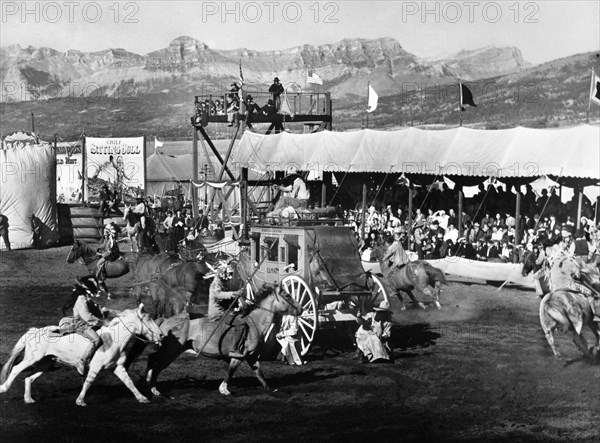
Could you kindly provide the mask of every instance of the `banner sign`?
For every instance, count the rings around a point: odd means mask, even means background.
[[[56,146],[56,188],[57,202],[67,204],[83,204],[82,188],[83,180],[83,174],[82,151],[80,142],[72,143],[58,143]]]
[[[103,138],[85,137],[85,160],[85,200],[89,203],[100,203],[100,194],[107,189],[123,204],[135,204],[136,198],[145,196],[145,137],[125,138]]]

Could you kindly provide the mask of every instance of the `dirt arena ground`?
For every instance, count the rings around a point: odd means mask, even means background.
[[[122,441],[329,441],[336,440],[359,441],[591,441],[600,442],[600,368],[582,360],[570,337],[559,333],[558,342],[566,361],[556,362],[539,326],[538,311],[539,300],[532,291],[498,288],[489,285],[452,282],[444,288],[441,311],[400,310],[394,302],[394,364],[363,364],[329,332],[323,333],[304,367],[292,367],[269,361],[262,365],[274,392],[262,392],[248,367],[241,367],[231,386],[233,398],[222,397],[217,391],[226,364],[185,354],[162,374],[158,384],[164,396],[141,405],[111,372],[100,375],[87,396],[88,408],[77,407],[74,402],[83,381],[73,368],[63,368],[46,374],[33,384],[33,395],[37,403],[29,406],[23,403],[23,376],[19,377],[9,392],[0,395],[0,437],[4,442],[51,441],[69,442]],[[42,251],[18,251],[0,254],[0,362],[4,362],[17,339],[28,327],[55,324],[60,317],[60,307],[68,300],[74,277],[87,274],[82,266],[65,264],[68,247]],[[143,356],[130,371],[142,392],[150,394],[139,376],[146,362]],[[135,300],[123,296],[112,301],[100,300],[110,308],[133,307]],[[130,276],[108,282],[110,287],[126,291],[132,283]]]

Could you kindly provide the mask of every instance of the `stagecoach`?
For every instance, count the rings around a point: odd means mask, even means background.
[[[299,320],[301,354],[305,355],[312,345],[317,329],[334,325],[339,322],[355,321],[358,310],[364,312],[384,300],[389,303],[388,293],[380,277],[364,270],[361,262],[357,240],[350,228],[341,225],[341,220],[299,220],[286,225],[257,224],[252,226],[249,236],[249,245],[242,253],[241,260],[249,259],[254,267],[251,280],[247,287],[249,297],[264,283],[279,283],[299,302],[303,309],[303,313]]]

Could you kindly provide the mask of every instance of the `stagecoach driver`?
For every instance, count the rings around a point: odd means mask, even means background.
[[[291,206],[294,208],[307,208],[310,197],[310,193],[303,178],[299,175],[296,167],[292,166],[287,169],[286,179],[292,183],[286,186],[278,186],[279,190],[287,194],[282,196],[277,203],[274,210],[279,210],[285,207]]]

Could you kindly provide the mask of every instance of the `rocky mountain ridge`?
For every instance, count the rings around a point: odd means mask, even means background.
[[[186,36],[175,38],[166,48],[141,55],[119,48],[86,53],[76,50],[62,52],[49,48],[22,48],[18,44],[0,48],[0,80],[2,84],[0,102],[16,102],[69,97],[111,97],[149,93],[191,85],[202,89],[225,90],[239,75],[239,63],[241,62],[245,79],[248,83],[268,86],[274,76],[280,77],[285,85],[295,89],[306,88],[306,73],[308,69],[315,70],[324,81],[324,90],[329,90],[336,99],[349,99],[366,92],[365,84],[369,81],[382,97],[395,94],[405,83],[434,84],[454,82],[458,75],[465,80],[474,80],[523,71],[529,66],[518,49],[489,47],[474,51],[464,51],[447,59],[428,61],[406,51],[397,40],[387,37],[372,40],[355,38],[318,46],[304,45],[282,50],[259,51],[243,48],[228,50],[213,49],[202,41]]]

